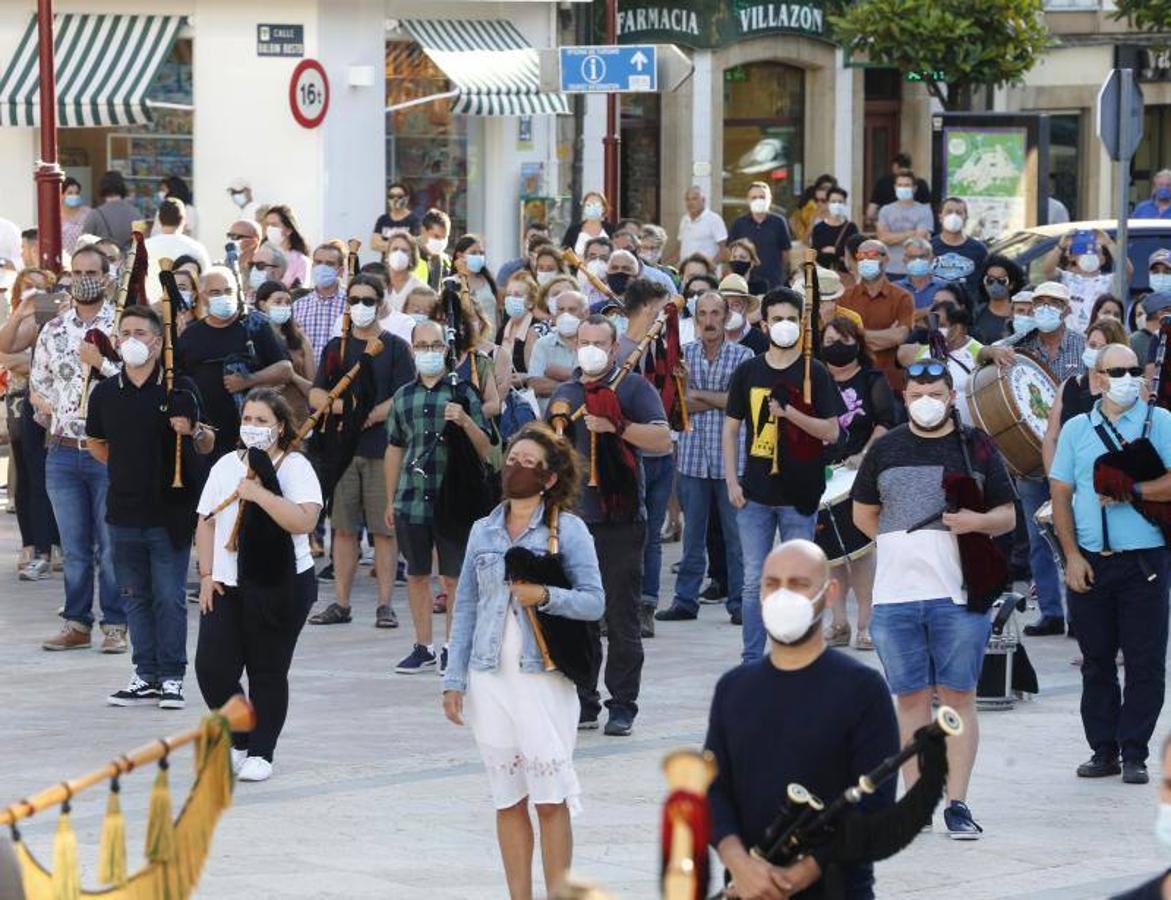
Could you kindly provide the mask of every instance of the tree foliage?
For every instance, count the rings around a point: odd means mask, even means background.
[[[921,78],[931,94],[949,110],[970,109],[973,88],[1019,82],[1052,42],[1042,14],[1042,0],[858,0],[828,18],[840,43],[855,57],[863,57],[871,64],[895,68],[905,75]]]
[[[1117,20],[1126,19],[1131,27],[1141,31],[1171,33],[1171,0],[1115,0],[1115,10],[1111,16]]]

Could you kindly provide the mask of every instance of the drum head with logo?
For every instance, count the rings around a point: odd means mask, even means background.
[[[1041,366],[1033,360],[1018,354],[1016,362],[1007,371],[1007,387],[1016,402],[1020,422],[1033,432],[1039,441],[1043,439],[1047,429],[1049,413],[1056,400],[1056,386],[1053,380]]]

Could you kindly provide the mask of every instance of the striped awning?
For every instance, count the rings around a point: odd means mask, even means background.
[[[162,61],[166,58],[184,18],[180,16],[63,14],[55,16],[54,35],[58,125],[63,127],[114,126],[149,123],[151,118],[146,102],[147,92]],[[37,126],[40,120],[39,99],[40,86],[37,23],[34,15],[0,81],[0,126]]]
[[[403,26],[435,64],[447,75],[458,95],[453,102],[453,113],[486,116],[512,116],[569,113],[569,105],[564,94],[540,92],[539,56],[511,22],[503,20],[477,20],[414,19],[402,21]]]

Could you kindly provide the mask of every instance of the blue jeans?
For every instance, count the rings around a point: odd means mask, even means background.
[[[126,611],[116,583],[109,537],[105,521],[108,478],[106,466],[96,461],[87,451],[65,446],[50,446],[46,460],[46,487],[59,528],[64,559],[65,602],[64,619],[90,627],[93,623],[94,568],[96,563],[100,582],[99,599],[104,625],[126,625]]]
[[[951,598],[937,598],[921,601],[882,603],[874,605],[870,630],[875,649],[879,655],[891,692],[897,695],[915,693],[936,685],[960,692],[974,691],[978,683],[992,622],[988,615],[969,612],[966,606],[954,603]]]
[[[726,609],[732,614],[741,608],[744,573],[735,509],[730,502],[725,481],[721,478],[701,478],[680,474],[678,487],[680,500],[684,516],[683,553],[676,584],[674,605],[693,612],[698,610],[698,597],[706,566],[706,549],[709,520],[714,510],[723,534],[728,576]]]
[[[1034,516],[1037,511],[1050,497],[1048,480],[1022,479],[1016,481],[1027,529],[1030,566],[1038,597],[1038,605],[1042,616],[1064,618],[1061,582],[1052,550],[1039,531]]]
[[[186,667],[187,616],[185,590],[191,543],[176,549],[164,527],[129,527],[110,524],[109,529],[115,573],[125,605],[133,654],[132,658],[137,676],[148,683],[155,684],[167,680],[182,680]]]
[[[778,530],[782,541],[799,538],[812,540],[815,534],[816,514],[802,515],[792,507],[771,507],[748,500],[737,516],[743,563],[742,616],[742,661],[746,663],[761,659],[765,645],[765,632],[761,616],[760,587],[763,564],[775,543]]]
[[[662,547],[661,534],[674,481],[674,458],[671,454],[660,457],[643,457],[642,462],[645,483],[646,535],[643,551],[643,569],[642,604],[652,609],[657,607],[661,581]]]

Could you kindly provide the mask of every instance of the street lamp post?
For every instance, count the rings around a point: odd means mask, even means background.
[[[609,203],[610,221],[616,223],[619,218],[620,168],[619,163],[620,153],[619,108],[620,96],[610,92],[607,97],[606,134],[603,140],[604,152],[604,191]],[[611,45],[617,45],[617,0],[606,0],[606,42]]]
[[[40,156],[35,173],[38,201],[38,248],[41,267],[57,273],[61,268],[61,218],[60,207],[61,187],[64,175],[57,161],[56,92],[52,0],[38,0],[37,10],[38,30],[40,125]]]

